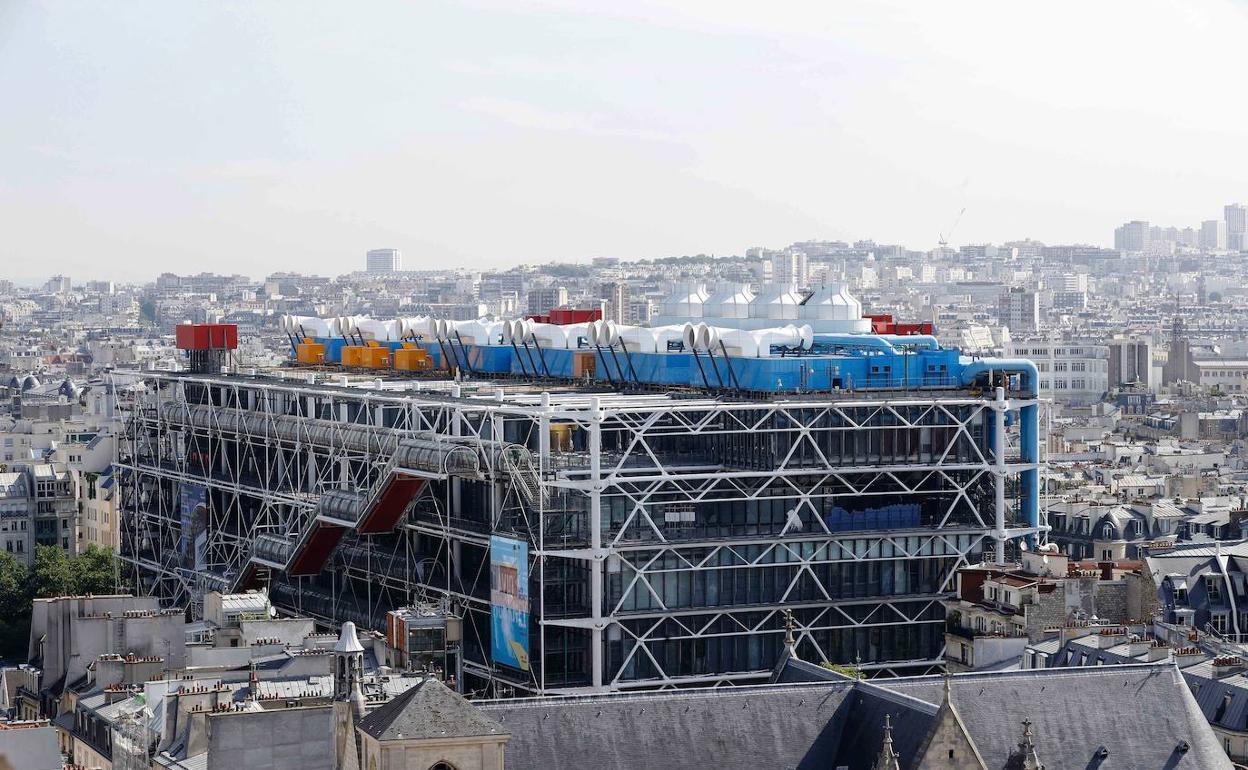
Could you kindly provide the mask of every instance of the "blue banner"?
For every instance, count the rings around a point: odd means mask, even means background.
[[[507,665],[525,671],[529,671],[529,611],[527,542],[493,535],[490,547],[491,575],[491,614],[492,620],[491,655],[495,663]]]
[[[181,518],[180,552],[182,567],[195,570],[203,570],[206,559],[207,533],[207,501],[206,488],[198,484],[181,483],[179,493],[179,503]]]

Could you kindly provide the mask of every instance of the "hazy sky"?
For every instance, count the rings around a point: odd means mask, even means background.
[[[739,252],[752,245],[781,246],[799,238],[869,238],[929,249],[965,206],[953,243],[1032,237],[1051,242],[1108,242],[1114,225],[1131,217],[1184,225],[1219,216],[1222,204],[1248,198],[1247,4],[1220,0],[992,2],[500,2],[33,2],[0,0],[0,277],[43,277],[59,269],[77,277],[149,278],[159,271],[236,271],[259,277],[278,268],[329,273],[361,268],[368,247],[398,246],[408,267],[509,265],[515,262]]]

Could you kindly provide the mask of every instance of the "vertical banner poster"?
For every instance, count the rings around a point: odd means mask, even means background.
[[[527,542],[492,535],[490,547],[491,581],[491,655],[495,663],[503,664],[525,671],[529,671],[529,612]]]
[[[180,506],[181,526],[180,551],[182,566],[187,569],[202,570],[206,561],[207,531],[207,502],[206,487],[197,484],[184,483],[180,484]]]

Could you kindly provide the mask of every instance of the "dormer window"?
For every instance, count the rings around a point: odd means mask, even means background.
[[[1209,601],[1214,602],[1220,601],[1220,579],[1215,576],[1208,576],[1206,579],[1206,590]]]

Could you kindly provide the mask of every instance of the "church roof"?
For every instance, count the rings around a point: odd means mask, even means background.
[[[505,763],[508,768],[631,770],[660,767],[670,770],[705,770],[711,757],[717,770],[757,770],[761,768],[834,769],[855,682],[846,678],[840,682],[789,686],[773,685],[503,701],[479,704],[483,711],[498,719],[512,736],[506,748]]]
[[[790,683],[729,688],[479,702],[480,711],[498,720],[511,736],[505,751],[507,767],[552,770],[590,767],[618,770],[655,767],[704,770],[708,756],[723,770],[756,770],[761,767],[869,769],[882,746],[885,714],[891,718],[893,742],[902,770],[913,770],[945,695],[941,676],[857,681],[800,661],[790,661],[777,679]],[[1022,720],[1031,719],[1037,753],[1049,768],[1232,768],[1175,666],[1159,663],[1080,668],[960,674],[950,677],[951,697],[967,732],[988,767],[1002,767],[1017,750]]]
[[[1038,752],[1049,768],[1095,766],[1099,769],[1155,767],[1180,768],[1228,768],[1232,767],[1177,669],[1172,663],[1144,664],[960,674],[951,677],[952,700],[988,767],[1001,767],[1017,747],[1019,726],[1024,719],[1031,720]],[[940,703],[943,689],[941,676],[876,681],[879,686],[929,702]],[[1095,754],[1103,748],[1109,753],[1094,765]]]
[[[427,678],[400,695],[379,707],[360,720],[359,729],[377,740],[410,740],[497,735],[506,735],[506,730],[487,713],[477,708],[434,678]]]

